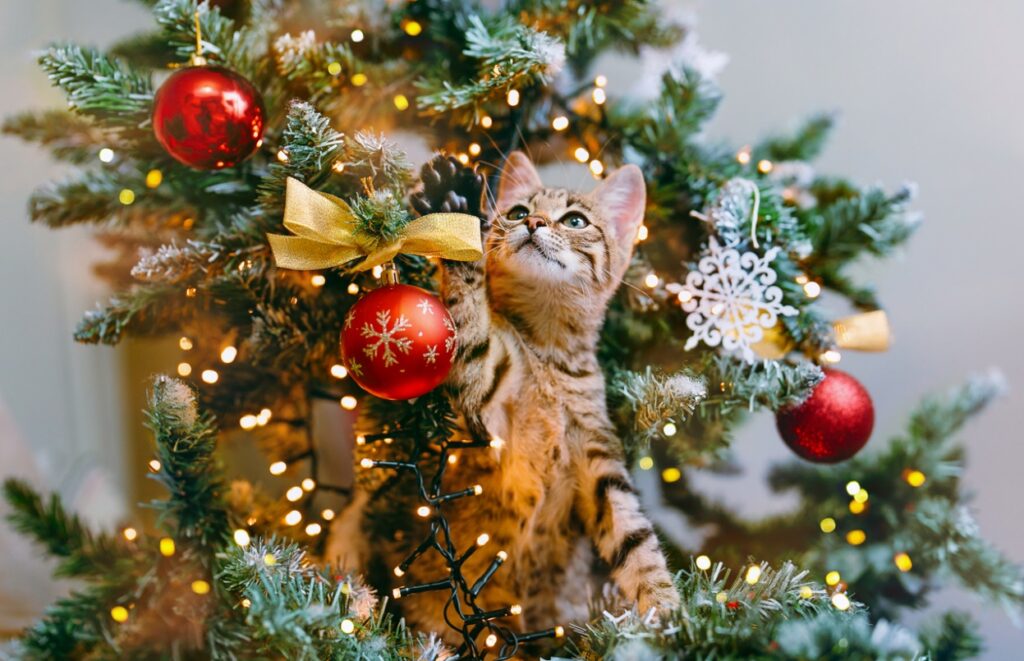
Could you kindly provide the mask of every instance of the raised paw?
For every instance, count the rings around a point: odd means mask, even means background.
[[[668,572],[663,570],[658,572],[656,576],[649,576],[638,588],[637,611],[642,615],[649,613],[653,608],[659,616],[666,616],[675,610],[680,604],[679,594],[672,577]]]

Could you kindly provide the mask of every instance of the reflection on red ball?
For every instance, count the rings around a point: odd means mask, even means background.
[[[155,96],[152,120],[156,138],[172,157],[184,164],[197,169],[214,169],[234,166],[252,154],[262,141],[265,112],[260,94],[251,83],[239,74],[220,66],[194,66],[177,70],[160,87]]]
[[[457,337],[455,325],[447,309],[434,295],[420,288],[400,284],[384,287],[371,291],[354,304],[347,315],[341,337],[341,348],[344,364],[352,378],[364,389],[377,397],[394,400],[419,397],[442,383],[450,370],[457,347]]]
[[[874,425],[874,410],[870,396],[864,387],[850,375],[838,370],[825,369],[825,380],[818,384],[809,398],[802,404],[779,411],[776,417],[777,427],[786,444],[800,457],[816,463],[837,463],[855,455],[869,440]]]

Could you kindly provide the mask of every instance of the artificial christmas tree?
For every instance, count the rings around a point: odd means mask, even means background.
[[[821,386],[840,350],[879,348],[880,301],[846,269],[863,254],[884,255],[907,240],[917,225],[908,188],[891,193],[816,173],[811,165],[832,123],[815,116],[794,134],[736,150],[702,142],[699,131],[715,110],[719,93],[694,56],[661,68],[659,95],[647,104],[622,97],[594,63],[612,49],[668,48],[692,38],[690,26],[673,24],[646,0],[589,3],[517,0],[486,8],[469,1],[376,3],[149,0],[159,29],[104,53],[69,45],[52,46],[39,60],[68,98],[71,111],[10,117],[4,130],[39,142],[83,171],[32,196],[31,216],[52,226],[101,222],[122,256],[103,270],[135,281],[77,327],[77,341],[113,344],[128,336],[175,334],[187,356],[177,372],[190,383],[160,376],[153,382],[148,421],[157,445],[147,470],[168,490],[155,523],[114,534],[92,533],[61,505],[12,480],[5,485],[14,524],[60,559],[58,571],[83,582],[15,643],[25,657],[435,659],[552,656],[579,658],[777,657],[782,658],[967,658],[980,648],[967,615],[953,612],[917,632],[895,623],[948,577],[1014,610],[1024,598],[1023,573],[980,539],[958,482],[963,453],[951,435],[1000,391],[997,378],[983,377],[920,407],[903,436],[871,446],[838,467],[791,463],[773,470],[771,484],[800,495],[794,511],[765,521],[747,522],[690,489],[689,473],[727,464],[731,432],[750,410],[798,411]],[[436,213],[486,233],[539,228],[596,237],[595,208],[555,217],[496,204],[497,180],[518,149],[540,164],[568,160],[607,185],[623,167],[643,173],[647,201],[643,221],[614,246],[633,253],[599,336],[600,371],[562,365],[566,377],[605,379],[609,413],[622,447],[587,460],[627,460],[636,471],[660,470],[663,499],[695,526],[711,524],[700,549],[661,544],[674,575],[674,596],[645,611],[631,610],[638,595],[594,592],[590,616],[523,627],[548,614],[528,613],[500,586],[518,558],[505,548],[488,548],[493,532],[454,528],[472,502],[484,527],[504,501],[459,476],[514,449],[473,410],[460,410],[454,384],[368,383],[338,347],[348,317],[393,275],[406,286],[438,291],[438,269],[481,285],[470,265],[479,259],[479,241],[439,251],[446,224],[429,220]],[[161,138],[160,92],[189,68],[154,86],[153,62],[183,62],[199,42],[208,71],[230,71],[253,88],[244,101],[260,117],[228,157],[180,153]],[[356,485],[330,483],[313,411],[323,398],[360,413],[354,436]],[[218,448],[239,427],[267,449],[271,489],[219,463]],[[444,630],[411,629],[400,618],[439,593]],[[621,505],[635,497],[628,476],[604,475],[588,497]],[[634,548],[656,548],[651,528],[607,556],[603,571],[615,576]],[[488,355],[488,344],[474,338],[442,349],[456,367]],[[817,301],[824,287],[861,309],[856,317],[831,320]],[[417,177],[398,140],[417,150],[443,151]],[[326,202],[332,211],[316,234],[296,211]],[[340,547],[370,559],[361,574],[337,570]],[[329,498],[341,494],[363,512],[357,529]],[[438,345],[467,329],[446,327],[444,307],[434,308]],[[525,472],[502,474],[510,489],[539,476]],[[588,596],[583,581],[560,585],[561,595]],[[609,273],[599,253],[590,264],[596,282]],[[411,551],[392,567],[381,563],[395,548]],[[407,582],[420,566],[437,570],[427,581]],[[292,252],[280,248],[301,239],[321,247]],[[94,158],[115,145],[118,163]]]

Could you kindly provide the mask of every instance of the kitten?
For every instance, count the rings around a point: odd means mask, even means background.
[[[679,599],[650,521],[644,516],[624,462],[623,449],[606,412],[605,383],[595,351],[609,299],[618,287],[629,262],[645,205],[645,187],[641,171],[633,165],[619,169],[588,194],[544,187],[528,157],[517,151],[508,157],[501,179],[487,244],[486,263],[444,263],[442,296],[459,329],[460,347],[447,384],[466,420],[478,420],[490,436],[505,440],[497,449],[464,451],[446,477],[453,489],[482,484],[483,495],[462,499],[446,510],[457,548],[468,548],[481,533],[489,533],[491,542],[466,562],[466,576],[479,576],[500,549],[508,552],[508,559],[480,595],[487,609],[520,604],[523,612],[509,623],[524,631],[587,619],[595,550],[621,592],[643,612],[674,607]],[[447,592],[430,592],[409,597],[404,616],[416,628],[446,632],[442,611]],[[447,573],[437,554],[427,553],[412,565],[402,585],[434,581]],[[339,522],[332,534],[332,550],[361,539],[354,522]],[[392,568],[409,553],[408,545],[396,544],[385,552]]]

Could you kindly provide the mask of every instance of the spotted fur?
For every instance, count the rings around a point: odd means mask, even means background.
[[[494,451],[465,451],[448,475],[454,489],[479,482],[483,495],[461,501],[447,512],[459,548],[469,548],[480,533],[489,533],[492,542],[469,559],[466,574],[478,576],[500,548],[507,551],[510,559],[482,593],[486,604],[496,609],[517,602],[524,610],[511,624],[526,630],[586,619],[595,564],[603,565],[623,595],[643,610],[675,606],[678,597],[650,521],[643,513],[606,410],[604,381],[595,350],[608,301],[622,281],[645,205],[645,186],[639,169],[629,165],[615,172],[589,194],[544,187],[528,158],[517,151],[509,156],[499,185],[485,263],[445,263],[442,295],[459,328],[460,346],[448,382],[471,433],[504,440]],[[415,626],[444,632],[442,592],[409,597],[418,601],[403,614]],[[443,565],[428,554],[411,567],[405,583],[434,581],[446,574]],[[398,545],[393,565],[410,549]],[[567,214],[579,214],[587,225],[567,219]]]

